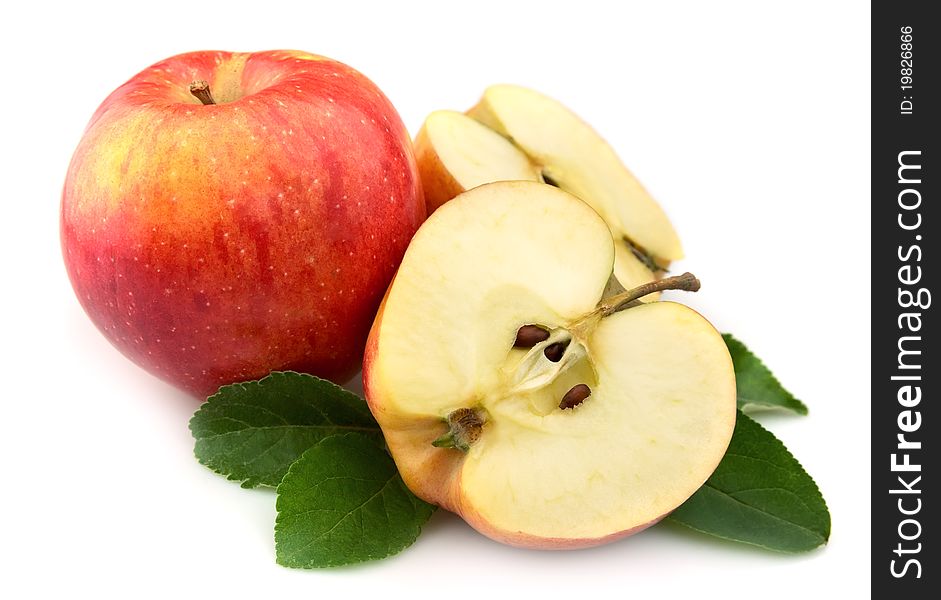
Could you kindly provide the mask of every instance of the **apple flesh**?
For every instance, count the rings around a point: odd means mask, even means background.
[[[509,85],[496,85],[487,89],[479,103],[468,111],[468,116],[450,111],[439,111],[430,115],[416,141],[416,154],[426,190],[430,190],[429,213],[449,199],[482,183],[509,180],[546,181],[577,196],[598,212],[607,224],[616,242],[614,275],[622,288],[631,288],[661,276],[670,263],[683,255],[679,239],[663,210],[619,159],[610,145],[587,124],[556,100],[524,87]]]
[[[591,208],[566,192],[544,184],[520,181],[481,185],[440,207],[415,235],[372,327],[364,364],[364,392],[405,482],[420,497],[457,513],[485,535],[511,545],[539,548],[575,548],[600,544],[640,531],[674,510],[703,484],[725,453],[734,425],[736,406],[733,364],[720,334],[699,313],[674,302],[632,302],[657,288],[657,282],[607,300],[601,300],[616,257],[607,224]]]
[[[424,190],[428,215],[459,194],[479,185],[496,181],[511,180],[543,181],[540,172],[519,149],[503,137],[480,123],[458,112],[441,110],[433,113],[427,117],[415,140],[415,153]]]
[[[409,137],[394,108],[373,83],[352,68],[326,58],[293,50],[252,53],[198,52],[176,56],[145,69],[111,94],[92,117],[69,166],[61,201],[61,239],[66,267],[77,297],[95,324],[121,352],[157,376],[202,398],[224,384],[260,377],[275,369],[292,369],[343,382],[357,371],[373,315],[411,237],[425,216],[423,197]],[[189,90],[192,81],[206,81],[208,90]]]

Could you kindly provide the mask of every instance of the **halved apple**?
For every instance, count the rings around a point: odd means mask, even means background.
[[[543,180],[575,195],[587,203],[603,217],[616,241],[614,275],[623,288],[630,288],[655,278],[683,254],[678,237],[663,210],[619,159],[611,146],[588,125],[559,102],[524,87],[498,84],[487,89],[479,103],[468,112],[470,119],[451,111],[438,111],[429,117],[416,139],[416,154],[426,194],[429,213],[454,196],[483,183],[504,180]],[[474,120],[487,127],[478,127]]]
[[[406,484],[420,497],[460,514],[469,524],[493,539],[524,547],[571,548],[595,545],[640,531],[675,509],[704,483],[724,454],[733,429],[736,407],[734,374],[730,356],[719,333],[700,314],[678,303],[635,301],[652,291],[699,283],[689,275],[662,280],[602,301],[614,261],[614,247],[605,222],[587,205],[562,190],[539,183],[518,181],[483,185],[461,195],[436,210],[414,237],[373,325],[364,362],[364,390]]]

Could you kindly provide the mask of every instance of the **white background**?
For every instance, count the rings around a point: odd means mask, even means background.
[[[619,595],[655,594],[659,597],[820,597],[832,591],[845,598],[868,597],[870,542],[870,19],[868,3],[852,2],[540,2],[408,3],[159,1],[151,3],[8,3],[0,20],[2,70],[0,165],[2,347],[0,517],[0,597],[252,597],[287,598],[290,592],[323,598],[331,592],[419,597],[485,597],[513,587],[533,598],[584,596],[603,589]],[[786,443],[819,484],[834,517],[831,543],[824,549],[796,557],[767,553],[663,525],[610,546],[583,551],[552,553],[511,549],[479,536],[456,517],[439,510],[414,546],[387,561],[331,571],[292,571],[274,564],[274,493],[241,489],[196,464],[186,423],[197,403],[138,369],[114,350],[85,317],[70,288],[59,253],[57,211],[66,166],[89,117],[108,93],[144,67],[170,55],[196,49],[258,50],[301,48],[342,60],[367,74],[388,94],[413,135],[431,109],[467,109],[489,83],[510,82],[532,86],[564,102],[600,130],[664,206],[681,235],[688,258],[675,267],[694,271],[705,283],[700,294],[683,297],[719,326],[743,339],[812,410],[808,418],[774,415],[760,419]]]

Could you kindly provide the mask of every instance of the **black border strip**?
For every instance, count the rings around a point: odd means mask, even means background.
[[[879,2],[872,9],[872,294],[872,586],[879,598],[936,598],[939,569],[928,556],[938,556],[931,540],[938,506],[927,487],[937,487],[936,475],[938,412],[932,405],[941,400],[941,361],[932,348],[937,346],[938,332],[932,302],[941,302],[941,295],[931,299],[938,280],[937,239],[941,234],[934,209],[941,158],[936,148],[941,133],[937,87],[941,57],[938,50],[941,23],[929,17],[926,10],[933,3]]]

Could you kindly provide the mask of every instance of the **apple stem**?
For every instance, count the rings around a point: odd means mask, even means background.
[[[649,294],[669,290],[677,290],[694,292],[700,290],[700,281],[692,274],[687,272],[681,275],[669,277],[646,283],[607,299],[600,304],[598,309],[602,317],[605,317],[635,305],[635,301]]]
[[[189,88],[190,93],[198,99],[204,105],[212,105],[216,103],[211,93],[208,82],[204,80],[197,80],[190,83]]]

